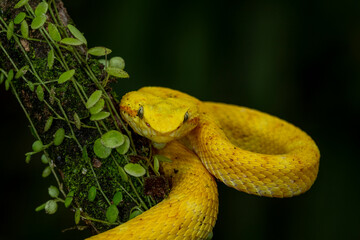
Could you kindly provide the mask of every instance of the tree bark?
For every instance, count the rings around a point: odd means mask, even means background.
[[[87,54],[86,39],[73,28],[74,24],[61,1],[49,0],[45,4],[38,0],[20,1],[0,0],[0,81],[17,99],[30,123],[35,140],[32,152],[26,154],[27,163],[34,154],[42,154],[42,161],[47,164],[43,173],[43,177],[53,174],[59,186],[50,193],[50,200],[36,210],[44,210],[50,214],[55,213],[57,204],[64,204],[75,213],[75,225],[80,229],[81,219],[97,234],[128,220],[131,214],[137,210],[144,211],[158,202],[163,196],[151,196],[151,190],[148,195],[144,195],[144,185],[158,184],[157,178],[162,179],[151,170],[152,159],[149,142],[147,140],[134,135],[123,122],[117,110],[118,101],[109,84],[117,79],[108,72],[107,60],[101,62]],[[116,151],[115,146],[105,147],[99,138],[111,130],[121,132],[124,139],[131,143],[128,152]],[[138,163],[147,170],[145,177],[136,178],[125,172],[123,167],[131,161]],[[126,73],[120,67],[116,73],[121,73],[119,77],[127,77]],[[109,54],[104,47],[99,50]],[[94,92],[101,93],[99,97],[94,96]],[[99,148],[94,143],[98,140]],[[27,15],[22,21],[22,15]]]

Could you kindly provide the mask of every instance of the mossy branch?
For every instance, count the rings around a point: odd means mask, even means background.
[[[111,50],[103,47],[98,47],[88,50],[86,39],[73,23],[61,1],[22,0],[18,2],[3,0],[0,3],[0,84],[4,83],[6,90],[11,90],[19,103],[29,121],[35,140],[32,152],[26,154],[26,162],[30,163],[31,155],[42,153],[41,161],[46,165],[43,172],[43,178],[53,174],[58,186],[49,188],[50,200],[36,209],[38,211],[44,210],[51,215],[56,212],[57,204],[64,204],[75,212],[75,223],[78,227],[81,219],[96,232],[104,231],[155,205],[163,196],[144,195],[144,188],[148,178],[161,178],[158,173],[153,171],[153,161],[148,141],[132,134],[121,118],[117,108],[118,101],[114,95],[109,84],[116,81],[118,77],[129,77],[124,70],[123,60],[118,57],[107,60]],[[140,177],[134,177],[131,172],[123,167],[133,161],[147,171]],[[97,59],[93,56],[105,57],[105,59]]]

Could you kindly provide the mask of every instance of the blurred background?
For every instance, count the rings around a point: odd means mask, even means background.
[[[64,0],[70,14],[80,30],[84,32],[90,47],[101,45],[113,50],[112,56],[122,56],[126,62],[126,69],[132,78],[119,81],[116,91],[120,96],[126,92],[150,85],[166,86],[186,92],[201,99],[235,104],[254,108],[277,116],[297,125],[308,133],[317,143],[321,152],[320,170],[317,181],[307,193],[291,199],[273,199],[251,196],[229,188],[219,182],[220,210],[214,232],[214,239],[360,239],[360,191],[358,174],[360,165],[359,152],[359,133],[355,128],[359,124],[360,102],[360,1],[284,1],[210,1],[116,0],[99,1],[93,0]],[[73,214],[61,207],[56,215],[47,215],[43,212],[34,212],[35,207],[48,200],[47,187],[56,182],[40,177],[43,167],[38,158],[26,165],[24,154],[31,149],[33,139],[27,126],[28,122],[16,100],[1,87],[0,94],[2,112],[0,129],[2,138],[0,148],[2,154],[0,163],[1,201],[1,223],[0,239],[83,239],[89,232],[70,231],[61,233],[63,229],[73,226]]]

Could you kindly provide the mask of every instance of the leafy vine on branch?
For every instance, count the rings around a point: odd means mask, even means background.
[[[111,90],[111,83],[116,81],[116,78],[130,78],[125,70],[125,61],[120,57],[107,58],[111,50],[103,46],[87,49],[88,41],[69,19],[64,20],[64,16],[58,12],[64,10],[61,1],[20,0],[16,3],[3,2],[0,6],[5,8],[0,10],[0,84],[4,83],[6,90],[11,90],[24,112],[31,126],[31,131],[36,139],[32,146],[32,151],[25,154],[26,163],[30,163],[33,155],[41,154],[41,160],[45,165],[42,175],[44,178],[53,175],[58,186],[51,185],[47,190],[51,199],[40,205],[34,210],[54,214],[57,210],[59,204],[63,204],[74,212],[76,229],[85,229],[80,224],[81,219],[96,232],[101,232],[130,219],[153,206],[165,196],[159,196],[148,191],[146,196],[144,189],[156,179],[163,180],[159,168],[159,158],[152,156],[150,144],[147,140],[134,135],[123,122],[117,109],[118,101]],[[164,192],[169,191],[166,183]]]

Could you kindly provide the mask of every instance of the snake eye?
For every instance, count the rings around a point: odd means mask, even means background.
[[[144,111],[143,106],[140,106],[140,107],[137,113],[137,117],[138,115],[140,119],[142,119],[144,115]]]
[[[189,114],[187,111],[184,116],[184,118],[183,123],[184,123],[188,120],[189,116]]]

